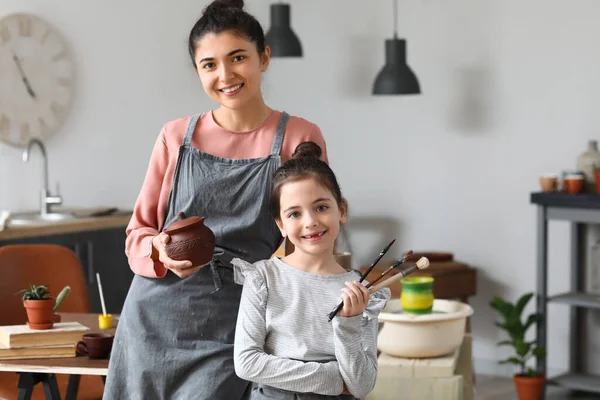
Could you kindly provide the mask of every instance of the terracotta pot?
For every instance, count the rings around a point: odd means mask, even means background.
[[[215,247],[215,237],[213,232],[208,227],[204,225],[204,217],[195,216],[187,218],[181,211],[178,215],[179,219],[168,226],[164,232],[170,236],[170,240],[165,247],[168,255],[171,259],[181,261],[190,260],[193,266],[198,266],[206,264],[212,260]]]
[[[513,378],[516,388],[519,400],[540,400],[544,389],[545,383],[545,374],[540,374],[539,376],[533,377],[526,375],[515,375]]]
[[[539,179],[540,186],[542,191],[545,192],[553,192],[557,190],[558,188],[558,175],[556,174],[543,174]]]
[[[49,329],[53,328],[54,323],[53,310],[55,303],[54,299],[41,300],[25,300],[24,305],[26,309],[28,319],[27,323],[30,329],[39,330]]]
[[[596,186],[596,192],[599,193],[600,193],[600,170],[595,170],[594,173],[595,182]]]
[[[584,185],[584,180],[583,176],[579,175],[569,175],[564,178],[563,184],[567,192],[571,194],[577,194],[583,191]]]

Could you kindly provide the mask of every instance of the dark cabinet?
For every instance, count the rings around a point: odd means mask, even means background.
[[[96,273],[100,274],[105,302],[108,313],[117,314],[121,313],[122,307],[134,274],[129,267],[124,250],[125,246],[125,227],[118,227],[98,230],[49,235],[7,240],[0,240],[0,246],[12,244],[31,244],[40,243],[61,245],[72,249],[77,255],[82,265],[88,288],[92,311],[101,314],[102,310],[96,277]]]

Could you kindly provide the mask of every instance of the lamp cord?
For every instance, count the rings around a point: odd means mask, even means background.
[[[393,0],[393,8],[394,28],[394,36],[395,40],[397,38],[398,24],[398,7],[397,0]]]

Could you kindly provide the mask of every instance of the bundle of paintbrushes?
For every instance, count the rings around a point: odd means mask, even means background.
[[[429,260],[425,257],[421,257],[414,266],[409,267],[401,271],[392,277],[374,286],[378,282],[392,271],[396,270],[398,266],[402,264],[414,253],[410,249],[402,258],[398,260],[380,274],[374,281],[365,286],[370,289],[370,293],[374,293],[379,290],[389,286],[395,282],[411,274],[416,271],[424,269],[429,266]],[[359,283],[363,282],[368,274],[372,271],[375,266],[386,253],[396,240],[394,239],[381,251],[375,260],[360,278]],[[343,302],[341,302],[332,312],[328,314],[329,321],[331,321],[343,307]]]

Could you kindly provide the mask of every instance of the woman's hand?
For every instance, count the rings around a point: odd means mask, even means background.
[[[192,266],[192,262],[187,260],[183,261],[172,260],[167,254],[165,246],[170,240],[170,236],[162,231],[161,233],[152,239],[153,250],[155,250],[158,254],[157,258],[153,255],[153,259],[156,259],[164,265],[164,267],[170,270],[180,278],[185,278],[193,274],[203,267],[210,263],[198,266]]]
[[[346,282],[346,287],[341,289],[344,304],[342,309],[339,313],[340,316],[347,317],[353,317],[362,314],[366,308],[369,300],[369,289],[357,281]]]

